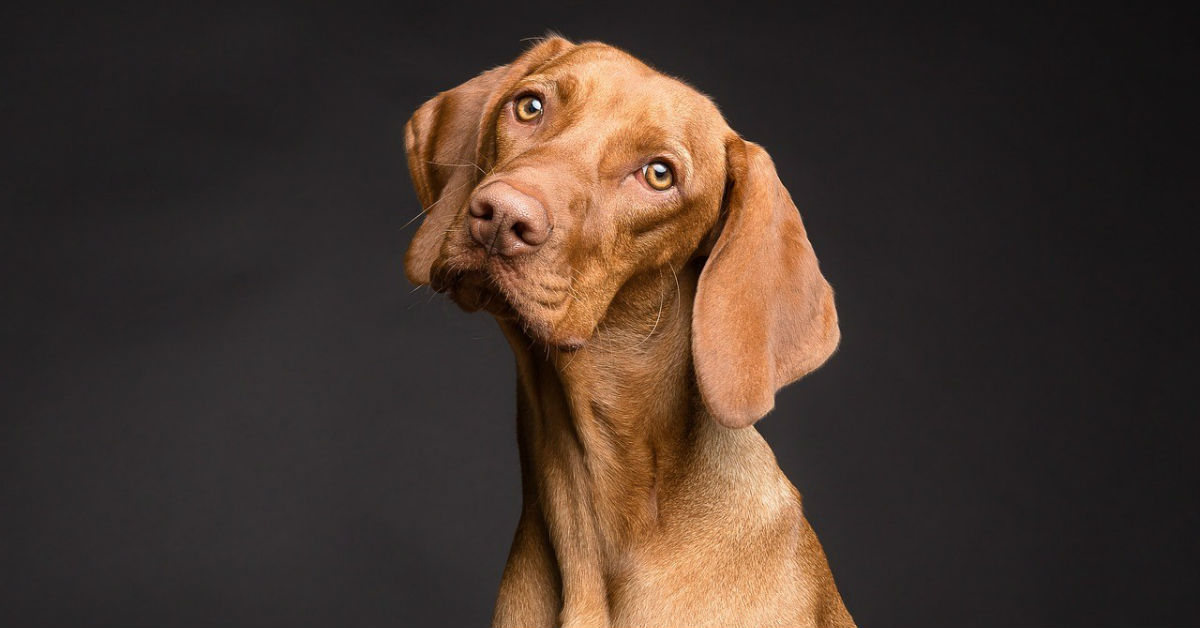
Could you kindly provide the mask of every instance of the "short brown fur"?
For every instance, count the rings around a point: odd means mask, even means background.
[[[823,550],[802,512],[800,495],[778,467],[770,448],[751,425],[772,409],[775,390],[819,367],[835,349],[839,335],[832,291],[822,276],[802,222],[765,151],[733,133],[709,98],[610,46],[550,37],[517,58],[423,104],[406,127],[410,172],[426,214],[405,259],[410,280],[448,293],[467,310],[486,309],[496,316],[518,360],[518,436],[522,468],[523,507],[492,620],[498,626],[853,626],[832,578]],[[550,237],[530,255],[504,257],[473,241],[464,225],[473,194],[496,181],[545,207]],[[641,166],[654,159],[669,160],[677,183],[668,191],[652,190],[640,178]],[[513,100],[532,92],[545,103],[537,124],[524,124],[513,115]]]

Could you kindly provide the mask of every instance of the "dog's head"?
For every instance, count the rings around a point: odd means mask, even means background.
[[[840,339],[831,289],[821,274],[798,213],[765,151],[733,133],[710,99],[615,48],[597,43],[576,45],[556,36],[542,41],[513,62],[483,74],[426,102],[405,127],[410,173],[426,214],[406,256],[409,280],[449,293],[460,306],[517,321],[533,340],[564,351],[582,348],[615,308],[614,298],[630,283],[662,275],[664,265],[673,271],[695,260],[703,261],[692,309],[692,349],[697,380],[707,408],[723,425],[738,427],[751,424],[773,407],[775,390],[823,364]]]

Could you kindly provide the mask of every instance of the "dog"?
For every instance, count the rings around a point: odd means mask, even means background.
[[[414,113],[404,129],[409,171],[425,215],[404,258],[408,279],[444,293],[465,310],[493,313],[517,357],[518,427],[523,505],[492,619],[494,626],[853,626],[821,547],[801,508],[801,499],[753,424],[773,408],[776,390],[818,368],[835,351],[840,335],[832,289],[821,273],[800,216],[765,150],[734,133],[709,98],[614,47],[596,42],[576,44],[556,36],[543,39],[513,61],[430,99]]]

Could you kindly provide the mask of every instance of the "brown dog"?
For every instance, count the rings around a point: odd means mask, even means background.
[[[447,293],[466,310],[486,309],[497,317],[518,359],[518,440],[522,462],[523,506],[492,622],[499,626],[852,626],[821,548],[802,512],[799,495],[752,424],[773,408],[775,391],[823,364],[840,340],[832,292],[821,272],[798,213],[764,149],[737,136],[707,97],[610,46],[594,43],[576,45],[556,37],[543,41],[508,65],[493,69],[423,104],[405,127],[410,170],[426,216],[405,258],[408,278]]]

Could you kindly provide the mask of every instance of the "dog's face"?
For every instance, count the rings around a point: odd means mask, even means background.
[[[583,346],[608,311],[615,294],[639,273],[656,272],[670,262],[676,269],[690,258],[717,219],[725,181],[725,138],[731,133],[714,105],[698,92],[609,46],[589,45],[569,48],[504,88],[495,105],[483,115],[478,163],[484,172],[461,208],[429,270],[433,288],[447,291],[465,309],[485,308],[500,316],[518,319],[534,339],[562,349]]]
[[[832,294],[818,269],[802,224],[765,151],[734,134],[709,98],[610,46],[550,38],[512,62],[432,99],[416,112],[406,128],[410,172],[427,215],[405,259],[409,279],[445,292],[467,310],[483,309],[519,323],[532,340],[571,351],[585,346],[599,325],[634,298],[627,288],[667,277],[693,260],[706,258],[693,305],[693,355],[700,387],[710,411],[727,425],[748,425],[771,408],[775,389],[816,367],[832,352],[838,337]]]

